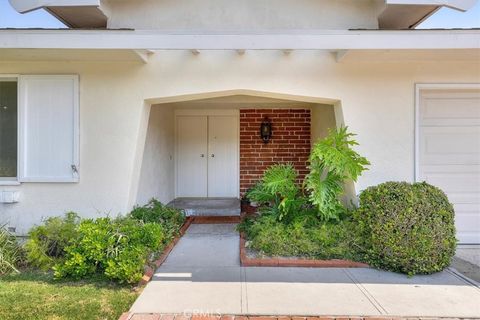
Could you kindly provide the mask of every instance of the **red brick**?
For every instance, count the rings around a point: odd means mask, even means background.
[[[160,318],[160,314],[135,314],[129,319],[132,320],[159,320]]]
[[[199,315],[192,315],[191,320],[219,320],[220,317],[218,316]]]
[[[127,312],[123,313],[120,317],[119,320],[129,320],[131,315],[129,312]]]
[[[240,143],[240,188],[242,194],[259,180],[267,168],[273,164],[278,163],[292,163],[299,173],[299,183],[303,180],[304,176],[308,173],[307,165],[310,148],[310,110],[306,109],[242,109],[240,112],[240,130],[241,134]],[[269,117],[272,122],[272,138],[268,144],[264,144],[259,135],[259,127],[264,117]]]

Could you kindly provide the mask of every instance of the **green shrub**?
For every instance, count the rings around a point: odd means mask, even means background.
[[[175,236],[178,232],[180,228],[183,224],[185,220],[185,215],[183,211],[179,209],[173,208],[163,204],[155,199],[151,199],[146,205],[142,206],[138,206],[134,208],[130,214],[130,216],[134,219],[142,221],[145,223],[160,223],[165,231],[166,240],[169,240]]]
[[[354,259],[355,255],[350,244],[350,223],[347,219],[341,222],[329,223],[319,223],[315,224],[307,219],[297,218],[288,223],[279,222],[272,216],[265,215],[254,218],[250,218],[243,221],[239,226],[239,230],[246,233],[248,247],[264,255],[271,256],[292,256],[321,259],[332,259],[336,258],[349,259]]]
[[[456,245],[454,219],[454,211],[445,194],[439,189],[426,183],[387,182],[364,190],[360,196],[360,207],[353,214],[357,232],[357,244],[365,256],[366,261],[373,266],[385,269],[410,274],[427,274],[443,270],[448,265],[455,252]]]
[[[162,225],[155,223],[148,223],[130,218],[118,218],[113,220],[109,218],[84,219],[78,227],[78,237],[76,241],[65,248],[66,258],[64,262],[57,264],[54,268],[56,278],[62,278],[69,277],[77,279],[96,274],[103,274],[108,278],[121,282],[134,283],[139,281],[143,274],[144,265],[150,260],[152,254],[160,250],[164,243],[165,234]]]
[[[274,164],[265,171],[261,181],[254,186],[246,195],[252,201],[260,205],[262,214],[274,216],[279,221],[285,220],[289,221],[296,215],[302,214],[309,209],[306,199],[301,193],[296,181],[298,174],[292,164]]]
[[[23,253],[21,247],[14,236],[6,229],[6,225],[0,225],[0,275],[6,274],[14,272],[18,273],[18,264],[22,263]]]
[[[70,212],[63,217],[53,217],[46,219],[44,224],[31,229],[29,233],[29,239],[25,246],[28,262],[33,266],[46,270],[50,268],[55,264],[59,262],[64,258],[65,252],[65,247],[76,240],[77,236],[77,228],[80,219],[76,213]]]
[[[344,191],[344,183],[348,180],[356,181],[369,164],[366,158],[362,157],[351,148],[359,144],[353,138],[354,134],[348,132],[347,127],[343,127],[337,130],[331,130],[326,138],[321,140],[314,144],[309,159],[309,167],[310,171],[305,178],[305,183],[306,189],[309,193],[309,199],[313,205],[318,207],[319,216],[323,221],[334,220],[338,220],[345,210],[339,199]]]

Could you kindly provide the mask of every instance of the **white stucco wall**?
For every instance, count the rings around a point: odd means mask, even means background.
[[[480,82],[480,62],[465,61],[417,62],[413,59],[403,62],[337,62],[331,53],[319,51],[295,51],[287,56],[278,51],[248,51],[241,57],[233,51],[204,51],[195,56],[188,51],[159,51],[152,55],[148,64],[117,62],[0,62],[0,73],[44,74],[75,73],[80,75],[80,142],[80,182],[71,184],[25,183],[19,186],[0,186],[0,190],[18,190],[22,193],[18,204],[0,204],[0,221],[8,222],[22,233],[46,215],[57,215],[72,209],[85,216],[124,213],[133,205],[145,186],[139,185],[148,120],[144,100],[189,94],[200,94],[227,90],[244,89],[323,98],[339,102],[345,125],[358,135],[358,151],[369,159],[373,166],[356,183],[357,192],[368,186],[388,180],[400,180],[413,181],[414,175],[414,83],[467,83]],[[156,189],[166,196],[170,191]]]
[[[155,198],[163,203],[167,203],[174,199],[174,152],[175,150],[174,145],[175,141],[174,132],[174,113],[173,108],[166,106],[151,106],[148,128],[145,144],[137,197],[136,203],[142,205],[148,202],[151,198]]]
[[[326,137],[330,129],[336,129],[336,121],[334,107],[333,105],[324,105],[320,104],[311,108],[311,141],[312,145],[319,139]]]
[[[108,5],[109,19],[108,28],[160,29],[178,32],[180,30],[193,30],[200,32],[209,30],[236,31],[284,29],[338,29],[361,28],[378,28],[377,14],[378,7],[374,1],[368,0],[244,0],[163,0],[120,1],[109,0]]]

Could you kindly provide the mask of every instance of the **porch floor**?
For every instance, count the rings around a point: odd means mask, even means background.
[[[177,198],[171,202],[167,205],[177,208],[185,210],[187,216],[240,216],[240,200],[237,198]]]
[[[449,269],[432,275],[422,275],[411,277],[404,275],[367,268],[348,269],[340,268],[299,268],[241,267],[239,257],[239,235],[234,224],[192,224],[165,261],[156,272],[130,310],[133,319],[160,319],[150,313],[162,314],[255,315],[299,315],[308,316],[331,315],[354,316],[370,316],[388,318],[395,316],[406,317],[462,317],[475,318],[480,317],[480,289],[473,281],[466,279],[453,270]]]

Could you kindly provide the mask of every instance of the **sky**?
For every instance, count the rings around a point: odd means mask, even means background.
[[[4,28],[8,27],[15,28],[27,28],[31,27],[50,28],[60,28],[65,27],[62,23],[52,16],[47,12],[43,10],[38,10],[24,14],[19,14],[12,8],[7,0],[0,0],[0,28]],[[443,8],[437,12],[417,27],[422,29],[435,28],[480,28],[480,1],[473,8],[466,12],[462,12],[446,8]]]

